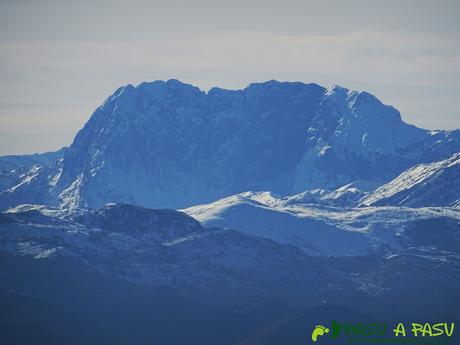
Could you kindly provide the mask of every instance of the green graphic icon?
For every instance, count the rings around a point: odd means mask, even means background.
[[[332,327],[331,338],[334,339],[338,337],[342,329],[342,328],[341,324],[334,320],[332,322]]]
[[[316,342],[318,337],[323,335],[329,332],[329,328],[326,327],[321,325],[317,325],[313,331],[311,337],[313,342]]]

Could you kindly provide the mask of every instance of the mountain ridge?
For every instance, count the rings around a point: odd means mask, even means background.
[[[456,207],[460,206],[460,152],[444,160],[417,165],[405,171],[393,180],[381,186],[371,194],[363,198],[360,202],[364,205],[371,205],[375,206],[386,205],[417,207],[432,206],[451,206]]]
[[[312,335],[305,325],[326,324],[332,319],[373,320],[379,314],[389,320],[440,319],[459,320],[460,252],[460,216],[455,189],[458,183],[456,156],[460,151],[460,131],[428,131],[404,123],[399,112],[366,92],[358,92],[339,87],[324,88],[316,84],[268,82],[250,85],[242,90],[211,89],[207,92],[175,80],[123,86],[109,96],[77,134],[70,147],[49,157],[0,158],[0,176],[6,184],[0,195],[0,223],[0,298],[8,310],[0,321],[10,333],[5,341],[16,341],[25,323],[47,325],[51,335],[42,339],[65,335],[60,343],[111,343],[213,344],[303,342]],[[395,185],[396,198],[388,197],[381,189]],[[378,196],[384,202],[367,205],[362,201]],[[56,323],[55,319],[76,321]],[[442,191],[452,190],[447,198]]]
[[[414,165],[443,159],[460,150],[460,130],[448,131],[428,131],[404,123],[397,109],[383,104],[375,97],[366,92],[351,91],[339,86],[325,88],[313,83],[267,81],[263,83],[254,83],[241,90],[228,90],[212,87],[207,93],[194,86],[173,79],[120,87],[96,110],[54,167],[47,167],[27,182],[22,181],[0,193],[0,210],[26,203],[39,203],[69,207],[98,207],[108,202],[128,203],[157,208],[182,208],[215,200],[249,190],[257,191],[268,190],[285,195],[291,195],[315,188],[336,189],[359,179],[381,184],[387,182]]]

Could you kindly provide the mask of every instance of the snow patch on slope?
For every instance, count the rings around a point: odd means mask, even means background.
[[[427,164],[421,164],[407,170],[388,183],[380,187],[373,193],[365,197],[361,201],[361,205],[402,205],[414,207],[427,206],[455,206],[459,204],[460,198],[460,152],[445,160]]]
[[[430,221],[434,219],[452,219],[454,223],[460,221],[460,210],[453,208],[423,208],[415,209],[400,207],[377,207],[343,208],[306,203],[298,196],[277,198],[273,194],[265,192],[248,192],[222,199],[210,204],[194,206],[183,211],[196,219],[206,226],[219,226],[271,239],[281,243],[294,245],[299,247],[305,252],[312,255],[360,255],[387,249],[399,250],[406,245],[406,240],[405,230],[420,222]]]

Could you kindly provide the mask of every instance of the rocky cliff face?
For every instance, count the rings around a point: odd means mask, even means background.
[[[29,179],[3,191],[0,197],[0,205],[3,209],[23,203],[44,203],[74,207],[97,207],[109,202],[124,202],[150,207],[178,208],[216,200],[222,197],[246,191],[267,190],[286,195],[316,188],[334,189],[357,180],[371,181],[378,184],[388,181],[415,164],[443,159],[460,150],[460,131],[427,131],[404,123],[396,109],[385,105],[368,93],[352,91],[339,87],[326,89],[315,84],[269,82],[251,85],[242,90],[227,90],[215,88],[206,93],[195,87],[173,80],[139,84],[135,87],[130,85],[120,88],[97,109],[54,168],[46,167]]]

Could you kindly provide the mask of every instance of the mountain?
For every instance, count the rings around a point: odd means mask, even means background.
[[[219,228],[204,229],[200,223],[183,213],[172,210],[153,210],[125,204],[110,204],[95,210],[70,210],[54,209],[44,206],[24,205],[0,214],[0,230],[1,238],[0,251],[18,257],[26,257],[38,260],[47,259],[72,260],[80,265],[87,266],[120,279],[139,284],[157,287],[168,285],[178,287],[208,287],[231,286],[236,289],[251,285],[260,290],[275,286],[286,291],[306,289],[312,293],[328,274],[317,275],[310,261],[299,249],[288,247],[266,239]]]
[[[445,159],[460,150],[460,131],[428,131],[403,123],[398,110],[383,104],[369,93],[353,91],[340,87],[325,88],[315,84],[272,81],[250,85],[242,90],[228,90],[213,88],[207,92],[175,80],[123,86],[109,97],[94,113],[56,164],[26,173],[22,178],[18,176],[13,187],[9,182],[0,194],[0,210],[27,203],[44,204],[67,207],[99,207],[109,202],[127,203],[150,207],[183,208],[247,191],[270,191],[283,195],[290,195],[314,189],[333,190],[356,181],[378,184],[386,183],[414,165]]]
[[[421,164],[407,170],[391,181],[379,187],[375,191],[361,200],[362,205],[385,205],[417,207],[434,206],[452,206],[456,207],[460,206],[460,152],[445,160],[440,161],[427,164]]]
[[[41,169],[54,168],[58,162],[58,161],[62,159],[65,149],[65,148],[55,152],[49,152],[41,154],[2,156],[0,158],[0,190],[3,191],[18,185],[22,182],[28,181],[34,179],[34,177]]]
[[[25,205],[0,213],[0,299],[4,313],[0,314],[1,343],[99,344],[104,343],[135,344],[224,344],[253,343],[272,344],[283,338],[291,343],[301,343],[310,336],[312,325],[333,320],[373,320],[378,314],[391,321],[437,318],[460,321],[458,308],[460,283],[458,227],[448,228],[448,213],[434,217],[441,210],[432,210],[422,226],[411,228],[403,224],[407,233],[401,236],[408,246],[392,247],[378,254],[366,253],[356,256],[310,256],[291,243],[284,244],[241,231],[205,226],[182,212],[170,210],[147,209],[132,205],[110,204],[94,210],[52,208],[47,206]],[[350,226],[371,217],[376,225],[383,216],[367,216],[363,208],[363,213],[356,217],[344,216]],[[267,195],[253,195],[252,200],[271,202]],[[415,221],[422,222],[424,218],[408,212],[400,217],[411,215]],[[342,230],[338,229],[326,240],[334,241]],[[390,232],[384,220],[381,229],[373,231]],[[346,344],[346,338],[334,340],[338,344]],[[380,213],[372,208],[367,213]]]
[[[382,253],[405,252],[411,248],[421,248],[427,245],[432,253],[447,251],[458,252],[460,247],[460,209],[445,207],[416,208],[396,207],[371,207],[341,208],[318,204],[305,203],[302,194],[286,197],[277,197],[267,192],[246,192],[207,204],[194,206],[183,211],[196,219],[206,226],[236,229],[243,233],[262,237],[301,248],[307,255],[332,256],[345,256],[382,255]]]
[[[427,131],[404,123],[398,111],[365,92],[352,91],[338,86],[327,88],[314,84],[269,81],[238,90],[214,88],[206,92],[175,80],[122,86],[97,109],[68,148],[48,154],[0,157],[0,242],[0,343],[93,344],[300,344],[311,338],[311,325],[328,325],[331,320],[377,320],[385,321],[444,320],[460,322],[460,212],[459,201],[460,131]],[[324,337],[322,343],[346,344],[355,339]]]

